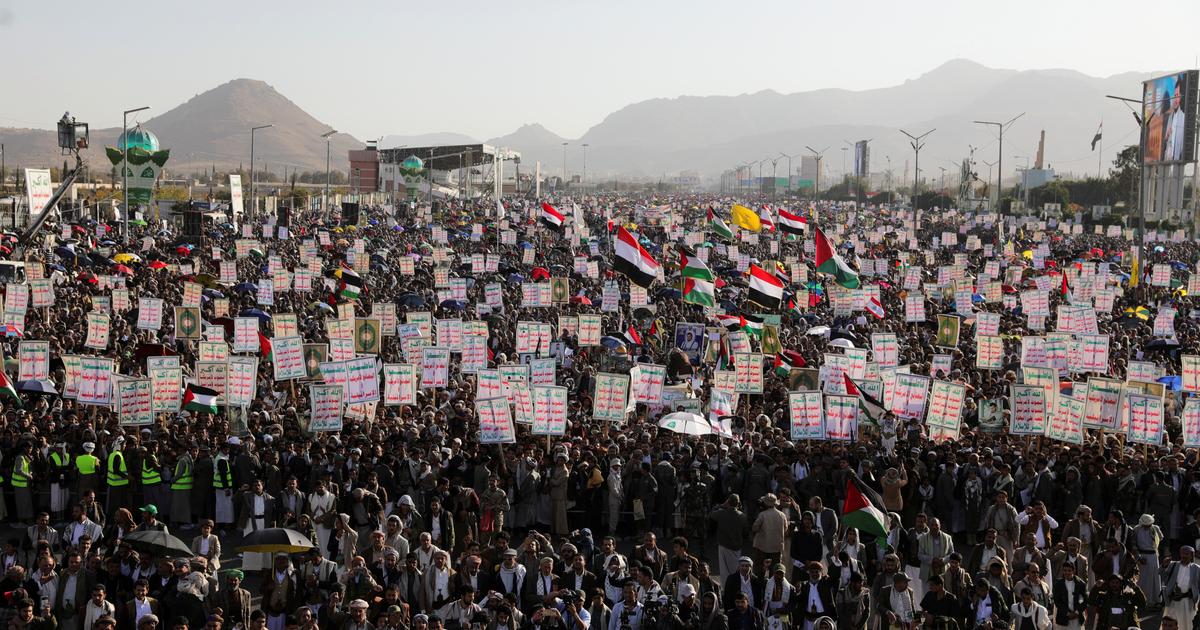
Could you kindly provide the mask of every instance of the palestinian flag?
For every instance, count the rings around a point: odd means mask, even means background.
[[[1064,269],[1062,274],[1061,295],[1065,298],[1070,295],[1070,289],[1068,284],[1067,275]]]
[[[880,421],[887,412],[883,404],[861,389],[857,385],[851,378],[848,373],[843,372],[845,387],[847,394],[858,398],[860,407],[866,414],[869,421],[878,426]]]
[[[681,276],[683,281],[682,298],[683,302],[709,307],[716,306],[715,294],[714,275],[705,263],[681,246],[680,251],[680,262]]]
[[[754,316],[724,315],[717,315],[713,318],[729,332],[735,332],[743,329],[749,335],[761,337],[762,331],[762,319]]]
[[[548,227],[555,229],[561,229],[565,221],[565,216],[559,211],[548,203],[542,202],[542,211],[540,217],[542,223]]]
[[[793,368],[805,367],[806,363],[800,354],[794,351],[788,350],[784,350],[783,352],[776,354],[773,367],[776,374],[782,378],[787,378]]]
[[[619,227],[615,244],[616,258],[613,265],[613,270],[625,275],[635,284],[644,288],[648,288],[658,276],[660,266],[638,242],[634,236],[623,227]]]
[[[779,220],[779,230],[785,233],[795,235],[803,235],[807,229],[807,218],[790,212],[785,209],[780,208],[778,212]]]
[[[260,332],[258,334],[260,346],[260,351],[263,361],[273,361],[273,347],[270,339]]]
[[[363,283],[361,277],[352,269],[343,265],[336,273],[340,281],[338,291],[339,296],[352,300],[358,299],[362,289]]]
[[[879,319],[884,319],[886,315],[885,309],[875,296],[871,296],[864,305],[866,310]]]
[[[749,285],[748,300],[768,309],[778,309],[782,301],[784,289],[783,284],[776,275],[752,263],[749,270]]]
[[[882,501],[878,498],[873,498],[869,495],[879,496],[874,491],[868,488],[857,479],[857,475],[853,475],[847,479],[847,485],[842,512],[842,524],[846,527],[856,527],[860,533],[874,535],[879,546],[887,546],[888,518],[884,510]]]
[[[0,394],[12,400],[17,407],[23,407],[23,401],[19,395],[12,382],[3,371],[0,371]]]
[[[764,205],[759,212],[759,217],[761,226],[764,231],[775,232],[775,224],[771,216],[768,206]]]
[[[718,237],[728,240],[733,238],[733,232],[729,226],[724,221],[717,217],[710,206],[707,215],[709,228],[716,233]]]
[[[834,245],[824,234],[820,228],[815,228],[815,265],[817,271],[833,275],[837,284],[847,288],[854,289],[859,288],[860,284],[858,274],[846,264],[844,260],[837,254]]]
[[[793,298],[788,300],[788,311],[797,316],[802,316],[804,312],[803,308],[809,305],[802,305]]]
[[[214,415],[218,413],[218,407],[217,402],[218,394],[215,390],[202,386],[189,384],[186,389],[183,399],[182,409],[189,411],[209,413]]]

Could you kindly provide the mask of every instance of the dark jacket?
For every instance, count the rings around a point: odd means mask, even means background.
[[[726,577],[721,598],[722,606],[728,611],[735,607],[735,598],[741,590],[741,574],[736,572]],[[762,606],[765,596],[766,579],[751,573],[750,581],[753,598],[750,604],[754,609]]]
[[[1052,599],[1054,607],[1054,622],[1059,625],[1065,625],[1069,624],[1068,613],[1068,599],[1065,579],[1059,578],[1054,581],[1052,588]],[[1086,611],[1088,594],[1086,581],[1077,576],[1073,578],[1074,587],[1071,599],[1074,611],[1081,615]]]

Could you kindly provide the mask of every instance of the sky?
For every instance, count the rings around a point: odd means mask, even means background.
[[[0,107],[0,126],[50,128],[65,109],[97,128],[120,125],[121,110],[149,104],[142,121],[236,77],[264,80],[318,119],[361,139],[453,130],[481,140],[509,133],[525,123],[539,123],[563,137],[575,138],[623,106],[643,100],[688,95],[732,95],[770,89],[785,93],[824,88],[869,89],[902,83],[957,57],[992,67],[1018,69],[1069,68],[1099,77],[1125,72],[1197,67],[1200,40],[1184,26],[1200,24],[1200,2],[1165,0],[1144,11],[1126,0],[1017,0],[1002,3],[862,0],[858,2],[661,0],[522,0],[514,2],[229,1],[134,3],[69,1],[60,3],[0,0],[0,52],[7,61]]]

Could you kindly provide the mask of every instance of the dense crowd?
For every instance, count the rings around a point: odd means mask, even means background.
[[[330,244],[317,247],[326,275],[310,292],[278,291],[271,306],[259,303],[255,292],[217,284],[213,249],[233,260],[240,229],[211,224],[195,249],[180,249],[179,230],[155,221],[135,232],[128,248],[106,240],[94,223],[80,223],[67,240],[30,246],[24,258],[54,280],[54,305],[29,309],[2,342],[5,357],[17,357],[22,340],[50,341],[51,385],[65,392],[65,357],[97,354],[115,359],[120,375],[144,377],[147,355],[176,354],[187,378],[194,378],[199,346],[176,337],[171,316],[158,331],[137,329],[137,295],[180,305],[184,280],[207,282],[201,313],[220,339],[233,340],[213,308],[228,299],[230,314],[261,308],[263,336],[272,337],[270,314],[295,313],[305,343],[329,343],[328,325],[344,302],[365,318],[380,304],[396,304],[399,320],[412,311],[487,322],[489,365],[518,363],[516,323],[600,312],[602,284],[615,279],[623,292],[616,312],[603,312],[606,336],[636,329],[641,342],[583,346],[574,332],[557,330],[556,384],[569,390],[566,432],[547,439],[519,426],[512,444],[480,444],[475,375],[461,373],[455,356],[446,388],[418,390],[415,405],[370,405],[365,413],[345,416],[341,431],[308,432],[309,388],[274,380],[269,356],[260,356],[256,398],[247,409],[158,414],[150,426],[131,426],[113,410],[49,393],[3,398],[1,515],[11,526],[4,544],[1,622],[14,629],[127,630],[251,628],[255,630],[600,629],[1130,628],[1151,617],[1164,627],[1192,628],[1200,597],[1200,482],[1195,451],[1183,448],[1183,398],[1177,384],[1164,387],[1166,439],[1159,445],[1134,444],[1119,432],[1088,429],[1081,445],[1008,431],[1010,386],[1022,381],[1021,337],[1039,335],[1022,308],[984,300],[973,308],[999,314],[1004,350],[1001,369],[979,369],[969,315],[954,348],[937,344],[936,314],[957,311],[932,271],[965,254],[968,280],[993,261],[1026,269],[1013,293],[1054,271],[1050,308],[1067,303],[1058,274],[1076,264],[1102,265],[1119,291],[1112,309],[1096,313],[1100,333],[1110,335],[1108,377],[1124,381],[1130,361],[1153,363],[1164,377],[1181,374],[1181,357],[1199,346],[1189,297],[1177,287],[1148,286],[1151,265],[1179,263],[1174,276],[1185,280],[1200,256],[1194,241],[1149,243],[1132,269],[1130,240],[1032,225],[1008,226],[962,214],[846,205],[785,203],[815,225],[838,226],[846,260],[885,260],[890,273],[861,279],[879,288],[884,316],[833,310],[830,278],[817,272],[802,241],[767,232],[739,249],[757,263],[797,257],[808,281],[789,284],[788,294],[809,300],[779,311],[778,343],[815,370],[839,347],[870,348],[871,333],[895,333],[900,365],[931,376],[936,355],[950,354],[951,367],[939,376],[967,388],[959,431],[950,436],[887,411],[877,425],[860,418],[856,440],[792,440],[787,393],[800,387],[766,363],[764,393],[744,396],[729,420],[733,437],[683,435],[657,427],[671,406],[638,404],[621,424],[592,419],[597,374],[649,363],[667,366],[667,385],[683,385],[706,413],[719,351],[695,361],[675,346],[675,323],[698,322],[722,330],[701,307],[683,302],[671,281],[652,286],[650,307],[632,306],[627,279],[612,272],[612,227],[626,224],[668,271],[677,262],[679,233],[708,232],[707,208],[726,213],[731,200],[698,196],[656,199],[604,196],[558,201],[560,209],[578,204],[595,246],[536,223],[538,204],[513,199],[499,219],[494,203],[439,202],[428,214],[410,205],[365,208],[360,226],[341,227],[315,216],[294,216],[287,239],[261,238],[262,253],[237,258],[239,284],[269,278],[266,257],[278,256],[287,271],[304,268],[300,244],[326,231]],[[112,308],[110,275],[130,290],[135,308],[114,312],[106,350],[85,349],[88,311]],[[310,549],[298,553],[239,553],[242,538],[276,526],[300,532]],[[708,262],[721,278],[720,310],[751,315],[740,273],[714,247]],[[857,487],[887,516],[885,537],[842,524],[847,493]],[[543,307],[522,306],[522,285],[538,275],[570,278],[572,300]],[[358,238],[371,259],[357,300],[339,295],[337,273]],[[446,247],[453,276],[469,278],[467,301],[443,300],[434,284],[434,250]],[[909,265],[923,265],[926,323],[906,323],[902,279]],[[1154,344],[1153,320],[1126,310],[1177,308],[1172,344]],[[157,554],[131,534],[168,532],[190,547],[191,554]],[[410,362],[395,331],[385,331],[378,359],[385,364]],[[468,263],[476,252],[501,256],[496,274],[475,274]],[[485,282],[501,282],[504,307],[482,309]],[[932,243],[948,232],[978,239],[980,246]],[[600,262],[597,278],[576,271],[576,255]],[[138,254],[121,273],[104,260],[119,252]],[[1041,270],[1021,253],[1045,245]],[[431,243],[430,225],[448,230],[448,244]],[[1002,423],[985,418],[989,401],[1000,401]],[[398,274],[403,257],[415,260],[415,275]],[[510,229],[520,243],[501,244]]]

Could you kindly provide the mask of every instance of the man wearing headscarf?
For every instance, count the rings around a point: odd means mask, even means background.
[[[1192,630],[1197,610],[1197,605],[1200,601],[1200,564],[1195,563],[1195,551],[1193,547],[1186,545],[1180,548],[1179,560],[1171,561],[1162,571],[1162,584],[1161,601],[1164,607],[1164,615],[1174,616],[1182,630]]]
[[[1138,577],[1138,585],[1143,593],[1150,593],[1149,597],[1154,597],[1161,591],[1161,579],[1159,571],[1159,549],[1163,539],[1162,533],[1155,521],[1155,517],[1151,514],[1144,514],[1139,518],[1138,525],[1132,531],[1130,537],[1130,544],[1137,557],[1140,570]]]

